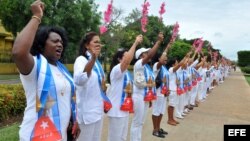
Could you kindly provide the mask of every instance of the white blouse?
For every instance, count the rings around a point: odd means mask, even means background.
[[[83,72],[84,69],[88,61],[84,56],[80,56],[76,58],[74,65],[74,81],[76,86],[77,112],[77,119],[79,123],[90,124],[102,119],[103,113],[104,113],[103,102],[100,89],[98,80],[98,76],[94,70],[92,69],[91,73],[89,77],[87,76],[87,72]]]

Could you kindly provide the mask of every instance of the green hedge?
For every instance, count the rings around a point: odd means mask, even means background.
[[[250,66],[250,51],[239,51],[237,52],[238,56],[238,64],[241,68],[242,67]]]
[[[250,74],[250,67],[241,67],[241,71],[245,73]]]
[[[15,64],[13,63],[0,63],[0,69],[1,67],[0,72],[0,74],[18,74],[19,73],[17,68]]]
[[[16,116],[22,114],[24,111],[26,104],[26,100],[23,88],[21,84],[16,84],[12,85],[6,84],[4,85],[0,85],[0,122],[12,116]]]

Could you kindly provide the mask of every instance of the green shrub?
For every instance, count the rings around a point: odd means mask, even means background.
[[[16,84],[14,85],[0,85],[0,122],[4,119],[8,118],[12,116],[16,116],[22,114],[25,108],[26,104],[26,100],[23,88],[21,84]]]
[[[242,67],[250,66],[250,51],[238,51],[237,55],[238,53],[238,64],[241,68]]]
[[[241,67],[241,71],[245,73],[250,74],[250,67]]]

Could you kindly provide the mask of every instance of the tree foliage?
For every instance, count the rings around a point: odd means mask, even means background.
[[[237,52],[238,56],[238,64],[240,67],[244,67],[248,66],[249,68],[250,64],[250,51],[239,51]]]
[[[64,60],[66,62],[73,62],[77,54],[79,41],[85,32],[90,31],[98,31],[98,27],[100,23],[101,13],[98,13],[97,10],[98,6],[94,2],[94,0],[42,0],[45,4],[44,16],[43,16],[41,25],[47,25],[58,26],[62,27],[67,31],[69,42],[69,46],[66,51],[66,54]],[[29,21],[32,14],[30,10],[30,4],[35,0],[0,0],[0,17],[2,20],[4,26],[16,36],[16,33],[21,31],[21,30]]]
[[[186,54],[186,53],[190,51],[192,47],[191,45],[181,40],[179,40],[175,41],[175,42],[170,49],[168,55],[169,58],[178,58],[176,59],[181,60]]]

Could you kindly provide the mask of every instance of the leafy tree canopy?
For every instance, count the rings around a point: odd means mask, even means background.
[[[44,16],[43,16],[41,25],[46,25],[59,26],[63,27],[67,31],[69,42],[69,46],[65,56],[64,61],[69,62],[73,62],[76,56],[78,49],[78,45],[81,38],[85,32],[90,31],[98,31],[98,27],[100,24],[101,13],[97,12],[98,7],[94,2],[94,0],[42,0],[45,4]],[[23,27],[27,24],[30,19],[32,15],[30,8],[31,3],[35,0],[0,0],[0,19],[2,19],[2,22],[8,31],[10,31],[15,35],[22,30]]]

